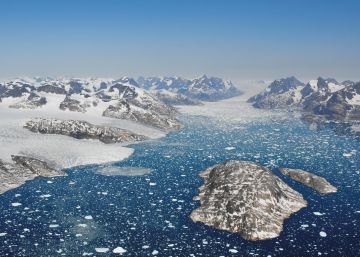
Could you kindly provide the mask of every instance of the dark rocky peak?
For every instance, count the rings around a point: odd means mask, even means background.
[[[126,77],[123,77],[119,79],[114,81],[115,84],[122,84],[129,85],[137,87],[139,87],[138,83],[132,78],[128,77],[124,76]]]
[[[124,99],[125,98],[135,98],[137,95],[135,88],[130,86],[119,83],[116,83],[110,87],[109,92],[115,92],[115,89],[117,89],[119,93],[119,95],[122,95]]]
[[[82,93],[82,92],[84,89],[83,84],[80,82],[76,80],[70,80],[69,83],[68,82],[70,89],[69,87],[69,92],[67,92],[71,95],[72,94],[78,94]]]
[[[328,78],[324,80],[327,82],[325,83],[330,83],[339,84],[338,81],[333,78]]]
[[[277,80],[276,80],[269,85],[269,94],[277,94],[286,92],[290,90],[296,89],[298,87],[303,86],[305,85],[296,78],[297,77],[292,76],[290,77],[284,78]]]
[[[66,90],[64,89],[62,85],[55,83],[51,83],[53,84],[45,84],[39,87],[38,87],[37,91],[40,92],[50,93],[57,94],[67,94]]]
[[[345,86],[351,86],[355,84],[355,82],[350,80],[346,80],[341,83],[341,84]]]
[[[0,96],[5,98],[6,97],[20,97],[31,92],[35,90],[35,87],[26,83],[16,82],[10,81],[12,82],[5,83],[2,88],[1,91]]]

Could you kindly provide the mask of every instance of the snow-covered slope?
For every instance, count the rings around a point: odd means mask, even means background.
[[[4,82],[0,84],[0,100],[6,105],[11,108],[24,109],[38,109],[50,107],[54,109],[58,109],[65,111],[87,113],[96,113],[99,115],[131,120],[136,122],[166,130],[179,128],[181,124],[175,119],[176,110],[169,105],[164,103],[145,90],[140,88],[135,80],[127,77],[124,77],[117,80],[107,79],[71,79],[61,78],[57,79],[43,78],[38,78],[31,80],[18,79]],[[108,110],[117,110],[117,114]]]

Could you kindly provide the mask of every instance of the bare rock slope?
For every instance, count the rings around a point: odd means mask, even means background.
[[[93,125],[89,123],[84,121],[73,120],[69,120],[47,119],[39,118],[32,120],[28,121],[24,127],[28,129],[33,132],[36,132],[44,134],[54,134],[70,136],[74,138],[81,139],[97,139],[106,144],[113,143],[130,142],[134,142],[149,139],[145,136],[136,134],[127,130],[119,128],[113,127],[101,126]]]
[[[300,169],[279,168],[282,174],[291,178],[294,180],[314,189],[315,190],[323,194],[326,194],[333,193],[337,192],[337,188],[330,184],[326,179]]]

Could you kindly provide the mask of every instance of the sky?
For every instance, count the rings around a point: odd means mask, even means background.
[[[133,76],[168,76],[176,75],[191,78],[206,74],[234,80],[264,80],[294,75],[301,79],[311,79],[319,76],[346,79],[360,80],[360,1],[340,0],[216,0],[59,0],[0,0],[0,78],[24,76],[108,77]]]

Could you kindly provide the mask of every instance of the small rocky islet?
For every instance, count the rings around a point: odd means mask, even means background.
[[[318,176],[306,171],[299,169],[280,168],[280,172],[284,175],[289,177],[294,180],[303,184],[313,189],[322,194],[326,194],[333,193],[337,192],[337,188],[329,183],[325,178]]]
[[[307,202],[300,193],[294,190],[278,177],[265,167],[253,162],[230,160],[211,167],[202,172],[200,176],[204,178],[205,182],[199,189],[199,195],[194,198],[194,200],[199,200],[201,205],[190,214],[190,218],[195,222],[201,222],[209,226],[234,233],[238,233],[244,239],[253,241],[271,239],[279,236],[283,228],[283,222],[292,214],[307,206]],[[299,177],[303,177],[303,181],[310,177],[315,178],[317,185],[316,190],[327,187],[328,191],[336,191],[336,187],[325,185],[325,179],[307,172],[303,173],[297,172]]]

